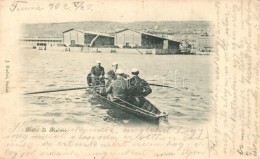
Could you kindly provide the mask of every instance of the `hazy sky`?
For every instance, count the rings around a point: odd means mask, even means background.
[[[15,17],[19,22],[26,23],[36,23],[59,22],[82,21],[117,21],[121,22],[142,21],[178,21],[201,20],[212,20],[215,16],[214,17],[215,11],[214,2],[206,0],[197,1],[173,0],[126,0],[121,1],[117,0],[77,0],[73,1],[69,0],[62,1],[56,0],[49,0],[41,1],[39,0],[33,1],[29,1],[19,2],[18,4],[14,4],[14,1],[10,1],[5,4],[5,9],[10,12],[11,17]],[[31,8],[38,7],[43,9],[39,11],[35,11],[35,9],[22,11],[17,10],[25,8]],[[84,5],[84,10],[79,9]],[[10,10],[15,10],[11,13]],[[81,2],[79,3],[73,3],[75,2]],[[57,10],[55,8],[57,4]],[[65,8],[71,8],[66,10]]]

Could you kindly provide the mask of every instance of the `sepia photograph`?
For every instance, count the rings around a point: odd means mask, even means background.
[[[160,1],[150,0],[106,0],[50,0],[46,1],[40,0],[2,0],[0,4],[0,96],[0,159],[122,159],[138,159],[142,158],[161,159],[215,159],[219,158],[238,159],[259,159],[260,132],[259,79],[260,58],[259,53],[260,23],[259,0],[222,1],[218,0],[181,1],[177,0],[164,0]]]
[[[52,124],[66,123],[99,125],[106,124],[129,126],[127,125],[142,125],[148,123],[156,125],[162,122],[172,125],[180,125],[201,124],[210,120],[211,105],[210,98],[212,94],[211,81],[211,55],[214,51],[213,41],[214,37],[212,30],[213,24],[208,21],[139,21],[124,23],[108,21],[85,21],[81,22],[22,24],[23,34],[19,42],[24,58],[24,72],[29,79],[24,79],[25,102],[26,109],[24,115],[30,122]]]

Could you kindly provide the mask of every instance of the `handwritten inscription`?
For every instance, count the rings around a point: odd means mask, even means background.
[[[57,10],[72,11],[82,11],[91,10],[93,6],[93,4],[87,3],[83,1],[62,2],[48,3],[50,4],[42,3],[43,4],[39,3],[36,4],[25,1],[15,1],[11,4],[10,9],[11,12],[17,11],[19,12],[22,11],[39,11],[44,10],[53,11]]]
[[[32,6],[28,6],[28,2],[26,1],[14,1],[11,6],[10,9],[10,11],[18,11],[33,10],[41,10],[44,9],[39,6],[34,7]]]
[[[127,155],[131,158],[135,157],[150,156],[150,158],[168,156],[185,156],[185,158],[194,158],[195,155],[199,158],[207,158],[209,154],[208,147],[208,135],[206,129],[195,129],[173,128],[156,128],[152,127],[142,128],[125,128],[117,129],[113,127],[95,128],[86,128],[81,126],[71,127],[52,127],[30,126],[25,123],[16,123],[13,128],[9,130],[9,134],[4,138],[8,141],[5,146],[6,148],[3,155],[6,158],[32,158],[37,156],[37,158],[56,157],[67,157],[72,158],[88,156],[91,158],[110,158]],[[151,151],[155,147],[165,147],[160,151]],[[84,148],[85,152],[81,152],[82,148]],[[62,151],[66,149],[70,151]],[[47,147],[53,147],[50,149]]]
[[[213,101],[214,101],[215,117],[214,121],[215,125],[214,132],[215,136],[212,141],[212,146],[216,152],[221,152],[227,155],[258,156],[259,146],[259,134],[259,127],[259,111],[258,113],[259,105],[255,97],[254,98],[255,92],[259,92],[258,83],[258,76],[252,76],[254,75],[258,75],[258,71],[254,69],[259,61],[259,51],[253,49],[259,38],[259,29],[255,29],[254,24],[259,26],[259,18],[253,19],[253,15],[259,11],[256,6],[260,3],[252,0],[247,1],[242,0],[235,2],[225,2],[217,1],[215,5],[217,10],[216,49],[216,53],[214,56],[216,66],[215,67],[215,91]],[[222,125],[224,129],[219,130]],[[218,145],[217,143],[223,143],[222,145]]]

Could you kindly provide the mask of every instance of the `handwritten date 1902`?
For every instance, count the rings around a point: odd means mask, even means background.
[[[49,5],[49,9],[52,10],[62,9],[69,10],[84,10],[87,9],[85,8],[90,9],[90,6],[92,5],[88,5],[86,6],[84,2],[73,2],[69,3],[50,3]]]
[[[47,3],[47,5],[46,7],[46,3],[39,3],[41,2],[36,3],[32,3],[25,1],[15,1],[11,4],[10,9],[11,12],[18,11],[29,11],[33,10],[35,11],[46,10],[46,9],[51,11],[58,10],[75,11],[83,11],[90,10],[94,4],[86,3],[83,1],[61,2],[63,1],[51,3]]]

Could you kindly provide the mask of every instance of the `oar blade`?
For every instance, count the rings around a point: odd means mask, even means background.
[[[62,89],[50,90],[42,91],[32,92],[26,93],[23,95],[37,94],[47,93],[54,92],[66,91],[75,90],[86,89],[86,87],[78,87],[76,88],[70,88]]]
[[[52,90],[39,91],[35,92],[24,93],[24,95],[39,94],[48,93],[55,92],[68,91],[75,90],[79,90],[88,88],[92,88],[96,87],[98,86],[87,86],[89,87],[83,87],[69,88],[60,89]],[[100,86],[97,87],[105,87],[103,86],[105,85],[100,85]]]
[[[149,85],[154,86],[162,87],[171,88],[175,88],[170,86],[157,84],[149,83]]]

